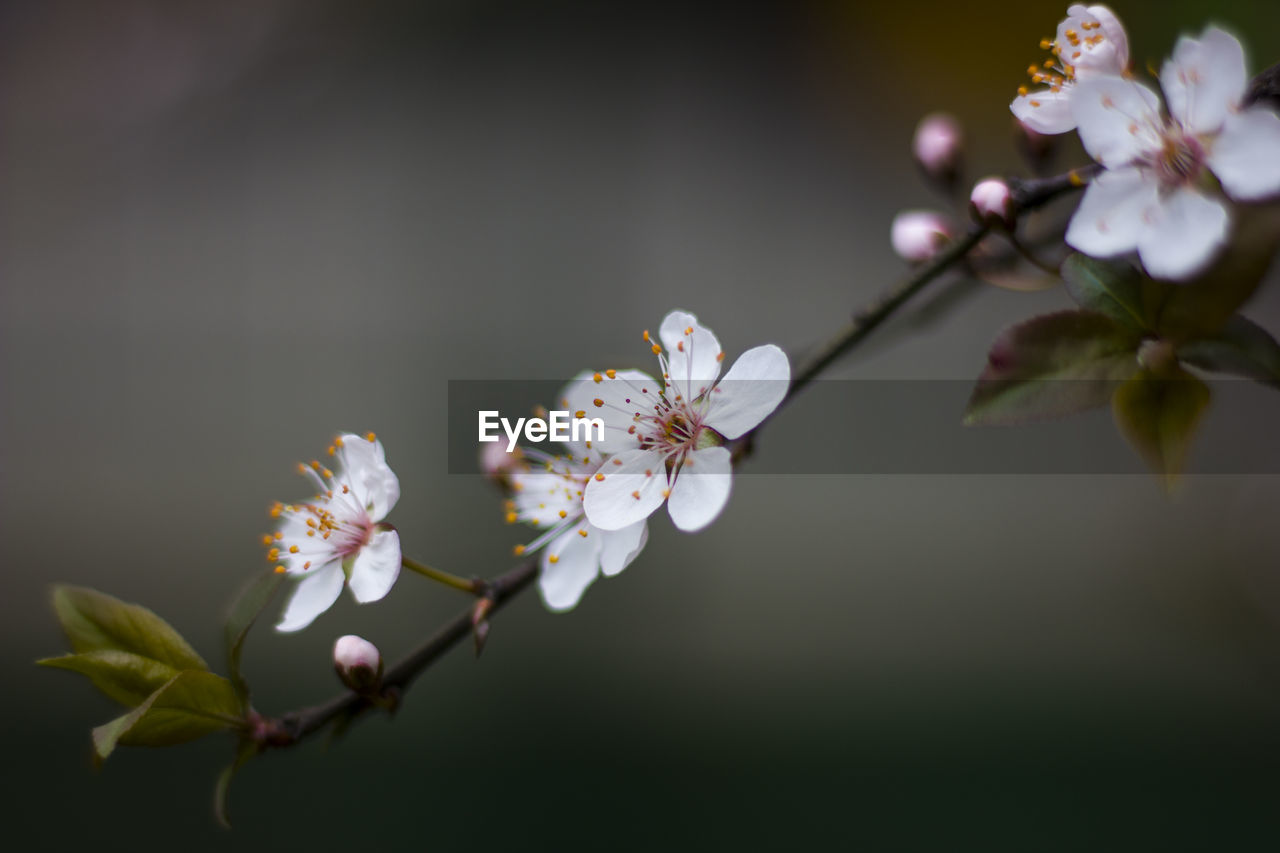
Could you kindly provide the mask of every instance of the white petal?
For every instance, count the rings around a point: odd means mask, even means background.
[[[593,527],[590,532],[590,536],[598,536],[601,544],[600,563],[602,572],[607,576],[614,576],[624,570],[643,548],[647,538],[647,521],[641,521],[616,531],[605,531]]]
[[[538,584],[545,606],[554,611],[565,611],[575,606],[588,586],[595,580],[598,574],[600,542],[599,538],[593,539],[587,525],[582,525],[590,533],[585,538],[580,535],[577,527],[556,538],[548,547],[541,557],[541,571]]]
[[[1081,80],[1072,89],[1071,104],[1082,143],[1094,160],[1110,169],[1126,165],[1145,152],[1158,149],[1161,143],[1156,130],[1161,126],[1158,96],[1145,86],[1118,76],[1099,76]]]
[[[1187,278],[1203,269],[1226,240],[1229,218],[1223,204],[1192,189],[1179,189],[1161,201],[1156,217],[1139,241],[1139,255],[1148,273],[1156,278],[1177,279]]]
[[[327,566],[311,571],[297,584],[277,626],[277,630],[283,632],[291,632],[300,630],[306,627],[319,615],[331,607],[338,597],[343,587],[344,575],[340,564],[335,561]]]
[[[619,530],[646,518],[664,502],[667,481],[663,459],[659,453],[649,450],[632,450],[613,456],[589,482],[584,495],[583,506],[587,519],[593,525],[607,531]]]
[[[1094,5],[1087,8],[1087,12],[1100,27],[1094,30],[1093,35],[1102,35],[1102,41],[1094,45],[1088,53],[1082,68],[1088,70],[1095,70],[1118,75],[1126,70],[1129,60],[1129,50],[1127,34],[1120,20],[1111,9],[1104,5]],[[1082,69],[1078,66],[1077,73]]]
[[[386,463],[383,447],[379,441],[369,441],[360,436],[349,434],[342,436],[341,455],[343,466],[339,479],[349,485],[358,503],[367,510],[372,520],[376,522],[384,519],[398,501],[400,490],[398,479]]]
[[[737,438],[756,426],[775,410],[787,393],[790,379],[789,362],[785,353],[775,345],[769,344],[750,349],[739,357],[724,378],[714,389],[706,423],[728,439]]]
[[[1158,202],[1158,180],[1135,166],[1121,169],[1104,171],[1091,182],[1071,220],[1065,236],[1066,242],[1083,253],[1096,257],[1109,257],[1136,249],[1141,235],[1145,231],[1152,216],[1150,211]]]
[[[688,532],[697,531],[711,523],[723,509],[728,500],[731,487],[731,453],[726,447],[711,447],[689,454],[679,472],[671,491],[668,507],[672,520],[679,529]]]
[[[585,378],[569,385],[563,398],[571,414],[583,413],[586,418],[601,418],[605,424],[604,441],[592,441],[592,447],[602,453],[613,454],[637,448],[639,442],[635,432],[628,432],[634,427],[638,412],[650,412],[662,387],[661,383],[640,370],[618,370],[611,379],[607,373],[587,374]],[[599,382],[593,381],[596,374],[602,378]]]
[[[671,311],[661,323],[659,335],[667,356],[669,377],[668,386],[674,386],[677,394],[688,400],[695,399],[711,386],[719,375],[722,352],[719,341],[710,330],[700,325],[694,315],[684,311]]]
[[[1162,67],[1160,81],[1168,102],[1169,114],[1195,133],[1204,134],[1219,130],[1229,111],[1239,104],[1245,92],[1247,77],[1242,45],[1235,37],[1216,27],[1209,27],[1199,41],[1185,36],[1179,39],[1172,56]]]
[[[1030,129],[1042,134],[1050,135],[1064,133],[1075,129],[1076,121],[1071,105],[1071,98],[1075,90],[1074,84],[1063,87],[1058,93],[1047,90],[1033,91],[1026,95],[1017,96],[1010,104],[1010,108],[1015,117]]]
[[[1259,107],[1228,115],[1221,133],[1213,143],[1207,159],[1210,167],[1232,199],[1251,201],[1268,197],[1280,192],[1280,117],[1266,109]]]
[[[379,530],[374,533],[367,545],[360,549],[352,565],[348,584],[355,599],[362,604],[379,600],[387,594],[397,579],[401,568],[401,551],[398,533],[393,530]]]

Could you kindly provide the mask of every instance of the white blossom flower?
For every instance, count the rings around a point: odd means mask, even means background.
[[[941,213],[924,210],[912,210],[899,212],[892,221],[890,239],[894,251],[903,259],[911,263],[924,263],[933,258],[955,235],[955,227],[950,219]]]
[[[1086,6],[1079,4],[1068,7],[1068,16],[1058,26],[1055,38],[1042,40],[1040,48],[1051,52],[1052,58],[1042,64],[1029,66],[1028,71],[1033,85],[1042,85],[1047,88],[1031,90],[1024,85],[1010,106],[1011,111],[1024,125],[1041,134],[1060,134],[1074,129],[1077,123],[1070,104],[1077,91],[1077,83],[1099,75],[1121,75],[1126,71],[1129,60],[1127,34],[1117,16],[1105,5]]]
[[[586,520],[583,508],[583,497],[587,484],[606,461],[606,457],[588,441],[565,442],[565,454],[553,457],[537,449],[523,448],[521,458],[526,461],[509,473],[513,494],[507,505],[508,523],[523,522],[544,529],[544,533],[527,545],[517,546],[517,555],[543,548],[540,559],[539,590],[547,607],[558,612],[575,607],[588,586],[602,573],[606,576],[616,576],[640,554],[648,539],[647,521],[643,518],[618,530],[603,530]],[[588,372],[575,379],[570,388],[592,377]],[[567,388],[562,397],[562,406],[569,407]]]
[[[1150,275],[1163,278],[1185,278],[1201,270],[1228,239],[1229,212],[1211,179],[1210,171],[1227,195],[1238,201],[1253,201],[1280,193],[1280,118],[1263,106],[1241,108],[1248,81],[1241,43],[1222,29],[1210,27],[1199,40],[1183,36],[1159,76],[1168,101],[1168,116],[1161,115],[1159,97],[1147,87],[1121,77],[1105,76],[1080,82],[1073,103],[1084,148],[1106,169],[1091,182],[1067,230],[1066,241],[1080,251],[1100,258],[1136,250]]]
[[[659,335],[662,345],[650,341],[661,366],[661,381],[638,371],[607,371],[577,383],[567,396],[578,414],[602,417],[605,424],[604,438],[595,448],[612,456],[591,478],[583,495],[587,520],[604,530],[621,530],[647,517],[666,501],[673,523],[684,531],[697,531],[713,521],[727,502],[731,484],[731,454],[723,442],[743,436],[771,414],[785,396],[791,376],[787,356],[775,345],[758,346],[744,353],[717,383],[724,354],[714,334],[689,313],[674,310],[663,320]]]
[[[382,522],[398,500],[400,490],[397,477],[386,464],[383,447],[372,432],[363,437],[348,433],[336,438],[328,453],[336,459],[337,473],[315,461],[299,465],[299,471],[311,479],[319,490],[312,500],[289,504],[276,503],[270,513],[281,521],[276,533],[264,536],[269,561],[277,563],[275,571],[300,578],[276,628],[286,632],[303,629],[336,601],[345,583],[358,602],[365,603],[382,599],[395,583],[402,563],[398,533]]]

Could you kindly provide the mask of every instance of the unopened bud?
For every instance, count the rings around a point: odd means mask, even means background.
[[[903,211],[896,216],[891,226],[891,243],[895,252],[906,261],[913,263],[923,263],[934,257],[938,251],[954,238],[955,229],[950,219],[939,213],[928,211]]]
[[[1158,376],[1162,376],[1167,374],[1177,367],[1179,362],[1176,351],[1172,343],[1164,339],[1150,338],[1142,341],[1137,354],[1137,359],[1139,366]]]
[[[367,694],[375,693],[379,688],[383,672],[383,663],[378,649],[370,642],[356,635],[347,635],[339,638],[335,643],[333,653],[335,670],[344,684],[356,693]]]
[[[996,178],[988,178],[977,183],[972,190],[970,198],[970,211],[981,223],[997,223],[1010,228],[1013,224],[1013,205],[1010,189],[1006,181]]]
[[[940,112],[927,115],[917,125],[913,139],[912,147],[915,158],[928,177],[943,184],[952,184],[958,175],[963,149],[963,133],[959,122],[949,114]]]

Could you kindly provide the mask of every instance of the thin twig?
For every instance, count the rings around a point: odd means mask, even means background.
[[[991,231],[988,225],[977,225],[927,264],[856,312],[848,324],[801,362],[779,410],[833,361],[852,349],[921,289],[963,258]],[[352,715],[379,703],[349,690],[321,704],[290,712],[273,719],[263,719],[255,728],[254,740],[262,747],[280,747],[294,745],[344,715]],[[384,695],[401,695],[431,664],[480,628],[474,604],[453,618],[426,641],[387,671],[383,683]],[[1092,167],[1049,178],[1010,182],[1015,216],[1035,209],[1063,194],[1083,186],[1092,175]],[[488,603],[483,612],[485,619],[529,586],[537,574],[538,560],[531,557],[487,584],[479,580]],[[734,456],[745,454],[750,443],[739,443]]]

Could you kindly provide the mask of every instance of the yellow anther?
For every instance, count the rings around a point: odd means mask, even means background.
[[[282,532],[278,531],[274,533],[274,539],[276,540],[280,540],[284,537],[283,536]]]
[[[1028,87],[1024,86],[1020,86],[1017,91],[1019,96],[1026,96],[1029,92]]]
[[[321,472],[323,477],[330,480],[333,476],[333,472],[327,468],[323,468]]]
[[[554,554],[549,554],[548,559],[549,563],[554,564],[559,561],[559,556]]]
[[[650,334],[648,330],[643,331],[643,338],[646,342],[651,340],[650,339]]]
[[[1030,106],[1034,108],[1037,107],[1041,106],[1041,102],[1034,100],[1030,100],[1032,101],[1029,101]]]
[[[302,463],[298,463],[297,469],[299,473],[305,475],[308,471],[308,467]]]
[[[1041,50],[1050,50],[1053,46],[1053,41],[1047,38],[1044,38],[1040,40],[1039,46]]]
[[[640,500],[641,496],[639,491],[638,490],[631,493],[633,498],[637,500]]]
[[[309,569],[311,565],[311,561],[308,561],[304,563],[302,568],[305,570]]]
[[[650,348],[654,354],[661,354],[662,350],[660,346],[655,344]]]
[[[597,473],[594,477],[596,481],[602,481],[606,478],[605,477],[602,473]]]
[[[725,357],[725,352],[721,352],[717,354],[716,359],[717,362],[722,362]]]
[[[1053,59],[1048,59],[1043,62],[1043,68],[1052,68],[1055,63]]]
[[[600,398],[596,398],[592,400],[594,405],[598,408],[604,406],[604,401]]]
[[[274,562],[278,560],[279,556],[279,549],[273,548],[267,552],[266,558],[270,562]]]
[[[298,553],[299,549],[299,546],[295,545],[291,545],[289,548],[289,552],[292,553]]]
[[[592,378],[595,383],[600,383],[603,379],[602,375],[598,372],[594,373]]]
[[[271,535],[264,535],[262,538],[262,542],[264,546],[272,544],[273,539]]]
[[[306,521],[306,525],[314,529],[317,525],[315,519],[309,518]]]
[[[693,327],[692,326],[688,326],[684,331],[685,336],[686,335],[691,335],[693,331]]]
[[[670,489],[664,489],[662,493],[664,499],[669,498],[670,494]]]
[[[586,414],[585,410],[577,410],[575,413],[575,418],[585,418]]]
[[[526,549],[525,545],[520,544],[513,547],[513,552],[515,556],[519,556],[523,554]]]
[[[282,574],[286,572],[286,567],[282,565],[276,565],[273,571],[277,574]]]
[[[579,529],[578,532],[581,537],[586,538],[588,535],[588,531],[585,529]]]
[[[310,462],[310,466],[313,470],[320,471],[322,467],[317,460],[313,460]]]
[[[567,517],[567,511],[563,509],[559,511],[559,517],[563,519]]]
[[[333,444],[337,447],[343,447],[343,439],[339,436],[335,438]]]
[[[376,441],[376,434],[373,432],[367,432],[365,435],[365,439],[370,442]]]
[[[612,379],[616,378],[617,371],[613,369],[609,369],[604,372],[608,378]]]
[[[1039,71],[1039,66],[1033,64],[1028,67],[1027,72],[1030,75],[1034,77]]]

